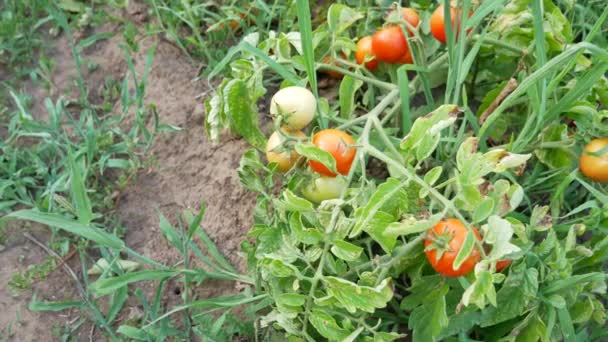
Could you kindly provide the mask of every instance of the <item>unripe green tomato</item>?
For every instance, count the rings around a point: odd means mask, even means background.
[[[282,124],[285,129],[292,130],[299,130],[305,127],[313,120],[316,110],[317,102],[315,96],[308,89],[297,86],[292,86],[281,89],[275,94],[271,100],[270,109],[270,114],[275,118],[281,114],[283,117]]]
[[[343,191],[348,187],[345,179],[341,177],[329,177],[321,176],[308,183],[302,190],[302,193],[305,198],[315,203],[319,203],[325,200],[335,199],[340,197]]]

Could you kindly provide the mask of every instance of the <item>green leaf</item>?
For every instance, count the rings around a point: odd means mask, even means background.
[[[99,295],[105,295],[110,294],[127,285],[133,282],[155,280],[163,280],[177,275],[182,272],[178,270],[143,270],[137,272],[129,273],[114,277],[99,280],[89,285],[89,289]]]
[[[482,318],[480,324],[481,328],[495,325],[518,317],[524,313],[531,301],[536,299],[538,288],[538,271],[532,268],[528,269],[524,267],[512,268],[511,272],[505,281],[502,287],[497,293],[497,306],[487,306],[482,312]]]
[[[71,178],[70,178],[72,201],[74,205],[79,222],[84,225],[88,225],[93,219],[93,215],[90,200],[86,193],[85,182],[82,173],[82,166],[76,162],[75,158],[71,150],[68,154],[68,160],[71,173]]]
[[[303,294],[291,293],[284,293],[282,294],[281,294],[276,297],[277,301],[284,305],[295,306],[302,306],[305,304],[306,300],[306,296],[302,295]]]
[[[340,112],[342,118],[347,119],[352,119],[355,106],[355,95],[357,91],[363,84],[363,82],[348,75],[345,75],[340,84],[339,90],[339,94]],[[336,6],[336,4],[333,4],[332,7]]]
[[[260,159],[259,152],[253,148],[246,151],[243,155],[240,161],[239,167],[237,170],[241,184],[251,191],[261,193],[265,193],[265,188],[264,183],[258,173],[265,169]]]
[[[434,215],[427,219],[417,219],[414,215],[409,215],[404,218],[400,221],[389,224],[384,233],[384,235],[388,236],[392,236],[409,235],[427,231],[435,225],[445,216],[443,212]]]
[[[354,313],[361,310],[372,314],[377,308],[384,308],[393,296],[393,292],[390,278],[386,278],[377,287],[361,286],[341,278],[328,276],[322,278],[330,295],[337,299],[342,306],[349,312]]]
[[[300,155],[310,160],[316,161],[321,163],[334,173],[337,173],[336,165],[336,161],[334,157],[328,152],[317,147],[317,146],[310,144],[296,144],[295,149]]]
[[[385,182],[380,184],[365,206],[359,209],[356,214],[357,218],[357,222],[354,227],[349,236],[351,238],[355,237],[361,233],[370,223],[370,221],[374,219],[375,215],[380,211],[396,216],[403,212],[407,212],[408,200],[408,196],[404,189],[408,184],[395,178],[390,178]]]
[[[308,212],[314,212],[314,208],[313,204],[309,201],[296,195],[290,190],[286,189],[283,194],[284,199],[281,203],[285,210],[289,211]]]
[[[309,317],[309,321],[316,330],[324,337],[332,341],[342,341],[350,335],[349,331],[339,326],[336,321],[331,315],[324,311],[318,309],[314,309],[311,313]]]
[[[127,325],[122,325],[118,327],[117,332],[131,339],[145,341],[149,340],[148,339],[148,335],[144,330]]]
[[[223,88],[224,100],[224,111],[229,121],[230,126],[233,131],[243,137],[252,145],[259,148],[264,147],[266,140],[259,128],[257,108],[251,99],[247,85],[244,81],[237,79],[233,79]]]
[[[480,203],[480,204],[475,210],[473,214],[473,223],[479,223],[483,221],[487,218],[494,212],[495,206],[495,202],[493,198],[489,197],[485,199]]]
[[[106,316],[106,320],[108,324],[113,322],[116,317],[121,310],[128,297],[128,287],[124,286],[112,294],[110,304],[110,308]]]
[[[304,228],[301,218],[301,214],[298,212],[294,212],[290,218],[290,226],[293,238],[297,241],[305,244],[314,245],[320,242],[323,238],[323,234],[319,230],[312,228]]]
[[[532,316],[525,328],[520,331],[516,338],[516,342],[536,342],[541,340],[546,334],[546,327],[543,321],[535,314],[531,314]]]
[[[428,115],[418,118],[414,123],[408,135],[402,141],[400,145],[401,149],[414,152],[418,160],[422,160],[429,156],[435,149],[439,141],[441,130],[450,126],[455,122],[460,111],[456,105],[443,105]]]
[[[32,311],[51,311],[55,312],[74,308],[78,309],[82,309],[86,306],[82,301],[57,301],[53,302],[47,301],[38,301],[36,294],[34,294],[29,304],[28,305],[28,309]]]
[[[452,267],[454,270],[458,270],[469,256],[473,250],[475,246],[476,235],[471,231],[469,231],[466,236],[464,241],[453,263]]]
[[[570,167],[575,160],[575,155],[570,150],[569,146],[562,146],[564,147],[542,148],[534,150],[536,157],[544,164],[555,169]],[[565,124],[554,124],[544,129],[540,137],[540,143],[543,144],[559,142],[568,140],[568,126]]]
[[[443,168],[442,166],[437,166],[427,172],[424,177],[424,181],[429,185],[434,185],[442,174]]]
[[[449,289],[448,285],[445,285],[434,290],[432,296],[429,296],[429,300],[416,308],[411,313],[408,325],[413,331],[413,342],[419,342],[436,341],[443,328],[447,327],[449,322],[446,310],[446,295]]]
[[[329,30],[335,34],[339,34],[355,23],[358,20],[364,17],[361,13],[345,5],[333,3],[330,7],[328,11],[327,23],[328,23]]]
[[[394,222],[395,219],[394,216],[382,211],[377,211],[372,219],[368,221],[364,229],[381,247],[386,253],[391,253],[396,244],[397,236],[393,235],[387,234],[387,229],[390,224]]]
[[[270,272],[274,276],[279,278],[283,278],[290,277],[298,273],[298,271],[296,267],[277,257],[268,255],[261,260],[260,265]]]
[[[163,214],[159,212],[159,222],[160,220],[159,226],[161,231],[167,240],[179,251],[183,254],[184,253],[182,240],[178,234]]]
[[[477,276],[477,278],[474,283],[469,286],[465,291],[462,297],[462,302],[466,307],[470,304],[474,304],[483,309],[486,305],[486,299],[488,299],[492,305],[497,306],[495,289],[493,283],[493,279],[492,274],[488,271],[481,271]]]
[[[17,219],[33,221],[42,224],[58,228],[92,241],[104,246],[118,250],[121,250],[125,248],[124,242],[114,235],[92,226],[82,224],[73,220],[67,219],[62,216],[57,214],[45,213],[34,210],[21,210],[5,216],[1,219],[2,221],[8,218],[17,218]]]
[[[334,240],[332,243],[331,252],[337,257],[343,260],[348,261],[356,261],[360,256],[363,251],[363,248],[342,240]]]

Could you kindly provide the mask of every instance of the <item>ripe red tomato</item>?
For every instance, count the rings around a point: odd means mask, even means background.
[[[432,267],[439,273],[448,277],[457,277],[465,275],[472,271],[481,258],[479,251],[476,246],[457,271],[453,269],[453,264],[467,236],[468,230],[460,220],[456,219],[448,219],[437,224],[430,230],[424,243],[425,247],[425,253]],[[478,240],[482,240],[476,228],[471,227]],[[440,255],[439,250],[443,250],[443,254]]]
[[[418,13],[415,10],[411,8],[402,8],[401,11],[401,15],[403,19],[409,23],[412,27],[417,28],[419,24],[420,20]],[[407,30],[410,36],[414,34],[412,31],[408,26]]]
[[[608,183],[608,152],[604,153],[600,156],[595,156],[585,152],[599,152],[608,146],[608,138],[593,139],[585,148],[580,158],[580,171],[587,177],[595,181],[603,183]]]
[[[407,52],[409,53],[407,53],[401,57],[397,63],[400,64],[414,64],[413,57],[410,51]]]
[[[513,260],[501,260],[496,263],[496,272],[500,272],[501,271],[510,265],[512,261]]]
[[[372,37],[372,49],[373,53],[379,60],[391,63],[397,62],[405,55],[409,52],[409,46],[400,26],[390,26],[376,32]]]
[[[372,36],[365,36],[360,39],[357,43],[357,48],[355,52],[355,57],[358,64],[362,64],[368,58],[374,56],[372,49]],[[379,61],[374,58],[365,63],[366,68],[373,71],[373,70],[377,69]]]
[[[445,44],[447,40],[445,28],[444,7],[445,6],[441,5],[432,13],[430,21],[431,31],[434,37],[439,41]],[[451,26],[457,40],[460,27],[460,19],[462,10],[450,7],[450,12]],[[469,18],[472,14],[472,11],[469,11]],[[466,31],[470,33],[470,30]],[[455,26],[455,22],[457,23]]]
[[[354,139],[347,133],[343,131],[335,129],[326,129],[318,132],[313,136],[313,144],[319,148],[330,153],[336,161],[337,171],[341,174],[345,175],[349,173],[353,161],[356,153],[356,148],[353,146],[355,143]],[[312,169],[320,174],[333,177],[336,175],[320,162],[309,160],[309,164]]]

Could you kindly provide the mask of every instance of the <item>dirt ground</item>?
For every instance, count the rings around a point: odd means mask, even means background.
[[[207,211],[202,226],[226,257],[240,270],[244,270],[244,261],[239,255],[241,242],[250,225],[255,197],[240,185],[236,170],[242,153],[247,146],[242,140],[227,137],[218,145],[211,144],[204,135],[204,109],[201,96],[208,91],[202,82],[194,82],[199,66],[192,63],[178,48],[157,36],[141,37],[139,53],[135,56],[137,73],[142,74],[148,48],[156,44],[156,54],[146,90],[146,103],[154,103],[157,107],[162,121],[181,127],[182,131],[158,136],[151,152],[154,161],[149,169],[142,170],[118,199],[117,215],[127,230],[126,243],[139,252],[159,262],[170,265],[180,260],[177,251],[170,247],[158,228],[158,210],[174,222],[183,209],[198,210],[201,201],[206,201]],[[57,313],[41,313],[28,311],[27,306],[35,292],[40,300],[77,300],[78,296],[74,286],[61,268],[56,269],[47,279],[35,285],[32,289],[15,296],[8,292],[6,284],[14,272],[22,271],[29,265],[39,263],[47,257],[46,252],[16,231],[0,254],[0,309],[0,331],[13,331],[13,341],[54,341],[59,339],[54,330],[80,317],[77,311],[64,311]],[[107,76],[122,80],[127,68],[123,51],[119,46],[124,40],[118,33],[111,39],[100,41],[83,51],[83,57],[100,65],[95,70],[85,73],[93,98]],[[47,95],[55,99],[74,84],[74,68],[67,38],[63,35],[53,42],[55,47],[52,57],[56,63],[53,78],[53,89],[49,92],[39,87],[30,89],[37,99],[33,113],[37,118],[45,117],[42,101]],[[203,297],[236,292],[235,283],[211,283],[201,289]],[[101,334],[86,323],[77,334],[78,340],[87,341],[104,339]],[[48,238],[48,228],[34,227],[29,230],[38,240],[45,242]],[[178,303],[179,297],[174,286],[169,286],[164,298],[167,304]],[[80,275],[77,257],[67,263]],[[120,315],[128,315],[130,309],[125,307]],[[99,30],[106,31],[117,27],[107,26]],[[154,284],[142,284],[151,291]],[[130,9],[131,14],[139,13]]]

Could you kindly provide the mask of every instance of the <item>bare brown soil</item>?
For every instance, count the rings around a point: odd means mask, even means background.
[[[203,200],[208,207],[202,226],[222,252],[239,270],[244,271],[244,260],[239,256],[240,244],[251,223],[251,214],[255,198],[240,185],[236,171],[242,152],[248,146],[241,140],[228,137],[219,145],[213,145],[206,139],[203,126],[204,118],[203,96],[209,90],[200,82],[194,82],[199,66],[194,64],[173,45],[156,36],[141,37],[139,53],[135,57],[137,74],[142,75],[148,48],[156,44],[155,58],[146,88],[146,102],[156,104],[162,121],[181,127],[183,131],[158,136],[151,151],[151,166],[137,175],[119,196],[116,214],[126,229],[126,243],[139,252],[161,263],[172,265],[180,260],[178,252],[170,246],[158,228],[158,211],[163,212],[174,224],[183,209],[197,210]],[[32,289],[16,295],[9,293],[6,285],[13,273],[23,271],[27,266],[41,262],[48,255],[41,248],[22,236],[19,229],[14,229],[4,250],[0,251],[0,333],[0,340],[29,341],[57,341],[60,337],[53,330],[77,319],[81,313],[74,311],[51,313],[30,312],[26,307],[35,292],[40,300],[79,300],[78,294],[73,283],[61,268],[56,269],[44,280],[34,285]],[[86,78],[93,100],[97,96],[106,75],[121,81],[127,70],[123,50],[118,46],[124,41],[118,33],[111,39],[98,42],[84,51],[83,57],[99,65],[96,69],[86,72]],[[38,118],[45,118],[42,99],[47,96],[54,99],[74,87],[74,66],[67,38],[61,35],[56,41],[53,55],[56,65],[53,76],[53,86],[49,91],[37,86],[29,90],[37,98],[33,115]],[[201,287],[199,296],[211,296],[236,292],[235,283],[210,283]],[[104,340],[103,336],[88,323],[81,327],[76,336],[79,341]],[[167,307],[180,302],[178,285],[171,284],[163,297]],[[42,242],[48,241],[48,229],[36,226],[34,235]],[[138,309],[131,300],[118,317],[124,319]],[[74,257],[67,263],[81,277],[78,258]],[[156,284],[136,284],[149,294]],[[107,26],[99,30],[106,31],[117,27]],[[9,329],[13,332],[9,338],[6,333]],[[119,111],[120,103],[116,103],[115,110]]]

